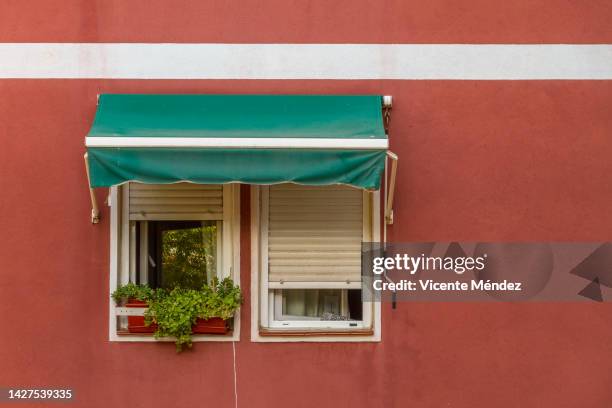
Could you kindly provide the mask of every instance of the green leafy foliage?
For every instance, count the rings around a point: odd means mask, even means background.
[[[239,307],[243,301],[241,289],[229,278],[226,278],[220,281],[215,277],[209,286],[204,286],[202,290],[203,301],[199,316],[200,318],[207,319],[214,317],[219,317],[225,320],[232,318],[235,312]]]
[[[203,300],[202,292],[191,289],[174,288],[168,292],[164,291],[160,291],[150,304],[148,309],[145,314],[145,324],[150,325],[153,321],[158,325],[155,335],[156,338],[173,336],[177,339],[175,341],[178,353],[185,346],[192,347],[191,332],[191,327],[195,322],[201,309]]]
[[[111,295],[116,304],[119,305],[126,300],[131,298],[136,299],[142,301],[149,301],[153,298],[154,294],[154,290],[147,285],[138,285],[133,283],[129,283],[119,287]]]
[[[232,318],[242,302],[243,298],[240,288],[234,284],[233,280],[229,278],[220,281],[214,277],[210,285],[205,285],[199,290],[176,287],[170,290],[157,289],[148,301],[150,307],[145,313],[145,324],[149,325],[154,322],[158,325],[155,334],[155,338],[168,337],[175,337],[177,352],[181,352],[183,348],[192,346],[192,339],[191,334],[192,326],[198,318],[208,319],[214,317],[219,317],[225,320]]]
[[[175,287],[197,289],[207,283],[207,276],[215,274],[215,265],[217,225],[213,222],[203,222],[201,227],[167,230],[162,234],[162,262],[164,274],[164,286],[171,289]]]

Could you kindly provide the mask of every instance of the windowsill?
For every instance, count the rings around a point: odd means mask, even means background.
[[[174,342],[175,338],[167,337],[156,339],[152,333],[131,333],[126,330],[116,331],[116,337],[113,341],[124,342]],[[192,334],[192,342],[221,342],[238,341],[240,340],[238,332],[232,330],[225,334]]]
[[[117,333],[118,336],[136,336],[153,337],[154,333],[134,333],[130,332],[127,330],[118,330]],[[218,338],[231,337],[233,336],[233,330],[229,330],[226,334],[192,334],[193,337],[214,337]]]
[[[323,336],[370,336],[374,335],[374,331],[371,329],[362,329],[342,330],[326,329],[322,330],[314,329],[279,329],[259,328],[259,335],[263,337],[300,337]]]

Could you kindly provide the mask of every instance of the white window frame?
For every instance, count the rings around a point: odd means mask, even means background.
[[[268,205],[268,186],[252,186],[251,191],[251,341],[258,342],[361,342],[366,341],[377,342],[381,340],[381,311],[380,302],[363,302],[363,320],[358,322],[352,321],[326,321],[304,320],[283,321],[274,319],[274,309],[272,302],[278,302],[274,294],[276,289],[304,288],[319,289],[323,288],[356,289],[362,288],[360,283],[347,284],[343,283],[296,283],[280,285],[268,282],[267,269],[268,265],[267,254],[267,216],[264,212]],[[380,191],[370,192],[364,191],[364,202],[363,221],[364,229],[363,234],[364,240],[381,241]],[[303,336],[288,336],[282,332],[301,332]],[[322,331],[336,334],[317,334]],[[266,335],[262,337],[261,330],[265,331]],[[362,330],[366,334],[359,334]]]
[[[142,342],[175,341],[171,338],[156,339],[151,335],[140,335],[136,334],[122,335],[117,333],[117,314],[118,310],[125,312],[122,308],[117,308],[114,301],[110,295],[119,285],[136,281],[134,230],[137,224],[129,219],[129,182],[119,186],[110,187],[108,202],[110,209],[110,245],[109,341],[126,342]],[[217,261],[217,274],[220,278],[231,277],[238,286],[240,283],[240,184],[225,184],[223,188],[223,208],[222,233],[221,257]],[[238,341],[240,337],[240,308],[235,315],[232,334],[227,336],[203,335],[193,335],[193,342],[208,341]]]

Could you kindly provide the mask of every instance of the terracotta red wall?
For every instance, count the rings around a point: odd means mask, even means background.
[[[610,240],[612,233],[612,159],[612,82],[606,81],[222,81],[70,80],[0,80],[0,243],[0,386],[61,386],[75,389],[75,407],[133,406],[234,406],[232,344],[198,343],[191,352],[176,355],[171,344],[109,343],[108,333],[109,216],[105,206],[101,225],[89,224],[89,200],[82,160],[84,137],[95,113],[96,95],[103,92],[266,93],[371,93],[395,96],[390,133],[391,147],[400,157],[394,226],[389,229],[389,240]],[[378,406],[453,407],[609,407],[612,403],[612,305],[587,303],[481,304],[400,303],[395,311],[383,304],[383,342],[375,344],[251,344],[249,296],[242,312],[242,340],[236,344],[238,401],[240,407],[374,407]],[[248,1],[236,12],[222,1],[208,4],[184,0],[169,5],[162,2],[72,1],[61,2],[6,2],[0,14],[0,41],[363,42],[610,42],[612,9],[605,0],[588,3],[519,1],[503,5],[482,1],[385,2],[372,11],[367,2],[271,2],[267,8]],[[248,295],[250,283],[250,252],[248,187],[243,187],[241,284]]]
[[[64,0],[60,3],[42,0],[29,1],[5,0],[0,18],[3,42],[188,42],[247,43],[507,43],[609,43],[612,38],[612,27],[609,23],[612,7],[608,0],[590,0],[586,3],[563,0],[518,0],[507,2],[494,2],[487,0],[388,0],[381,2],[366,0],[242,0],[238,3],[230,1],[162,0]]]

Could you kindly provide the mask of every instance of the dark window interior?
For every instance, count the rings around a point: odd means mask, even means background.
[[[363,312],[362,295],[360,289],[352,289],[348,291],[348,298],[349,314],[351,319],[356,320],[363,320]]]

